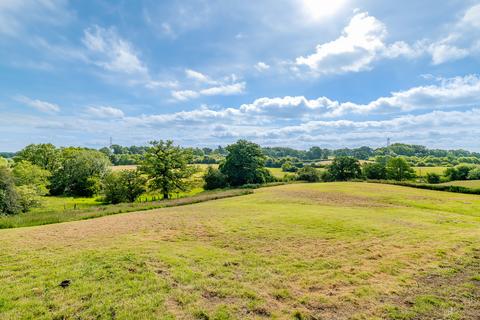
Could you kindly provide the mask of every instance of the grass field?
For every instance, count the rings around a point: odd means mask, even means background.
[[[480,180],[464,180],[460,181],[452,181],[444,183],[441,184],[445,185],[450,185],[466,187],[471,188],[480,188]]]
[[[320,184],[296,184],[258,189],[254,194],[179,207],[116,215],[90,220],[26,228],[0,230],[0,319],[7,319],[333,319],[477,319],[480,312],[480,197],[386,185],[359,183],[324,183]],[[63,280],[71,280],[65,288],[58,286]]]
[[[427,173],[435,173],[441,175],[443,175],[445,171],[448,168],[444,167],[414,167],[415,172],[417,176],[426,176]]]

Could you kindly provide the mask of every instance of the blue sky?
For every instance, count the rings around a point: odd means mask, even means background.
[[[315,145],[334,148],[367,145],[374,147],[385,145],[387,136],[394,142],[416,143],[439,148],[461,148],[480,151],[480,1],[426,1],[284,0],[244,1],[236,0],[134,1],[0,0],[0,151],[15,151],[30,143],[51,142],[57,145],[77,145],[97,148],[107,145],[111,135],[115,144],[142,145],[153,139],[172,139],[185,146],[206,146],[225,145],[242,137],[264,145],[306,148]]]

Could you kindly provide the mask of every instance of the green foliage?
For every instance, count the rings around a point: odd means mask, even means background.
[[[285,161],[287,162],[283,163],[281,167],[283,172],[295,172],[299,169],[297,167],[293,165],[291,161]]]
[[[29,186],[35,191],[37,195],[43,195],[47,194],[48,190],[47,188],[50,184],[49,179],[51,177],[51,173],[47,170],[43,169],[39,166],[31,163],[25,160],[20,160],[22,161],[16,163],[14,167],[12,172],[17,186]]]
[[[382,180],[387,178],[387,173],[385,164],[380,161],[375,161],[377,162],[369,163],[365,163],[362,167],[363,175],[368,179]]]
[[[0,167],[0,214],[15,214],[20,212],[22,208],[19,203],[19,195],[15,189],[14,180],[12,175],[9,169],[5,167]]]
[[[341,156],[335,158],[330,166],[329,165],[328,171],[332,179],[336,181],[345,181],[353,179],[361,178],[361,169],[358,160],[352,157],[346,156]]]
[[[0,157],[0,167],[8,167],[9,165],[8,161],[2,157]]]
[[[457,180],[464,180],[473,179],[469,177],[470,171],[472,171],[479,168],[478,166],[471,164],[460,164],[454,167],[450,167],[445,170],[445,176],[448,180],[452,181]],[[475,176],[475,172],[472,176],[473,177]]]
[[[469,171],[468,176],[468,180],[480,180],[480,168],[478,167]]]
[[[151,141],[151,147],[147,149],[140,167],[141,171],[148,175],[150,179],[150,185],[153,190],[159,190],[163,195],[165,199],[168,199],[172,193],[180,191],[187,191],[191,185],[188,179],[195,173],[196,169],[189,165],[193,157],[191,150],[185,149],[178,146],[174,146],[172,140],[164,141]]]
[[[310,182],[316,182],[320,181],[320,175],[318,171],[313,167],[308,165],[298,170],[297,175],[297,180],[305,181]]]
[[[437,184],[441,182],[441,176],[438,174],[432,172],[428,172],[426,175],[426,179],[428,183],[435,184]]]
[[[59,195],[84,196],[89,197],[94,195],[99,191],[101,184],[101,180],[108,171],[110,166],[110,162],[104,154],[96,150],[92,150],[77,148],[66,148],[61,150],[60,159],[60,167],[53,174],[51,180],[50,192],[55,195]]]
[[[125,202],[133,202],[142,194],[146,191],[146,178],[137,170],[122,170],[124,171],[111,172],[104,177],[103,184],[103,189],[105,202],[115,204]]]
[[[220,170],[227,178],[227,182],[232,186],[238,186],[246,184],[260,184],[275,181],[275,179],[268,170],[264,167],[266,158],[259,145],[245,140],[239,140],[234,144],[230,145],[225,149],[229,152],[224,162],[220,166]]]
[[[228,187],[227,177],[218,169],[214,168],[211,166],[209,166],[206,171],[204,175],[204,189],[206,190],[210,190],[223,188]]]
[[[28,161],[31,163],[51,172],[55,171],[60,165],[60,157],[59,155],[60,151],[52,144],[31,144],[26,147],[19,152],[15,157],[15,161]]]
[[[26,212],[30,210],[31,208],[36,207],[40,205],[40,198],[38,194],[38,191],[36,187],[32,185],[23,185],[16,188],[16,189],[18,196],[18,204],[22,212]]]
[[[387,178],[392,180],[401,181],[410,179],[415,177],[415,172],[410,166],[404,158],[400,157],[389,158],[386,167]]]

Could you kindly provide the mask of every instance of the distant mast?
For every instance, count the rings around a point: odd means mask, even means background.
[[[388,136],[387,141],[387,148],[390,147],[390,139]]]
[[[109,142],[109,148],[111,148],[113,144],[113,140],[111,136],[110,135]]]

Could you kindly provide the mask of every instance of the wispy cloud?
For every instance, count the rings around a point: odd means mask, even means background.
[[[122,118],[125,116],[123,111],[117,108],[112,107],[108,106],[91,106],[86,109],[86,110],[88,114],[101,119],[111,119]]]
[[[61,108],[56,104],[36,99],[31,99],[25,96],[18,96],[14,99],[21,103],[22,103],[27,106],[31,107],[39,111],[47,113],[54,113],[59,112]]]

